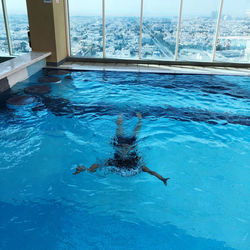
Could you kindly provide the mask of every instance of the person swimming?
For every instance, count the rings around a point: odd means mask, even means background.
[[[142,172],[146,172],[156,177],[160,180],[166,185],[169,178],[165,178],[156,172],[151,170],[144,165],[141,157],[137,153],[137,135],[141,128],[142,122],[141,123],[142,118],[141,114],[137,112],[138,121],[137,125],[134,130],[134,133],[132,137],[126,136],[124,133],[123,127],[122,125],[123,119],[122,115],[119,115],[116,122],[117,126],[116,135],[112,142],[113,147],[114,145],[115,152],[113,158],[108,159],[105,163],[104,166],[108,168],[113,172],[118,173],[125,177],[133,176]],[[96,162],[90,167],[88,168],[84,166],[78,166],[73,174],[76,175],[86,170],[93,173],[97,171],[100,166]]]

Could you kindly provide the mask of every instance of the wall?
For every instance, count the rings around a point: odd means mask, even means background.
[[[52,0],[52,3],[46,3],[42,0],[27,0],[27,5],[29,22],[30,30],[30,34],[32,50],[42,52],[52,52],[51,56],[47,60],[47,62],[52,63],[57,63],[63,60],[68,56],[67,51],[67,44],[66,29],[65,4],[65,0]]]
[[[64,0],[60,0],[59,3],[54,2],[53,5],[54,21],[56,49],[57,62],[59,62],[64,59],[68,56],[67,51],[67,35],[66,26],[65,7],[66,3]]]

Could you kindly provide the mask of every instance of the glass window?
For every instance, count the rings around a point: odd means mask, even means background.
[[[103,51],[102,34],[102,0],[68,0],[69,6],[70,32],[71,54],[75,56],[91,57],[98,58],[103,56],[102,51]]]
[[[211,0],[207,1],[195,0],[184,0],[183,3],[182,17],[180,37],[179,45],[178,60],[183,61],[193,60],[196,61],[211,61],[214,42],[216,30],[218,13],[220,5],[220,0]]]
[[[166,0],[165,1],[161,0],[144,0],[143,20],[142,35],[142,58],[159,59],[163,59],[172,60],[174,59],[176,43],[176,35],[177,31],[178,17],[180,1]]]
[[[208,1],[196,0],[183,0],[183,5],[178,48],[178,61],[205,61],[209,62],[212,60],[215,41],[215,36],[221,0],[212,0]],[[179,18],[179,10],[181,0],[144,0],[143,13],[141,59],[151,59],[174,60],[175,56],[177,29]],[[105,50],[107,58],[124,58],[139,59],[140,20],[141,0],[105,0]],[[225,62],[250,62],[250,0],[224,0],[224,4],[221,19],[218,39],[216,47],[216,53],[215,60]],[[102,0],[69,0],[69,11],[71,54],[76,56],[103,58],[103,34],[102,11]],[[13,32],[20,30],[24,31],[25,29],[17,27],[17,17],[10,19],[11,24],[14,28],[11,33],[15,45],[21,36]],[[6,39],[3,32],[0,42],[2,43],[1,50],[6,50]],[[8,0],[8,5],[13,2],[20,0]],[[19,44],[18,52],[22,46]],[[22,40],[26,40],[23,36]]]
[[[106,24],[106,57],[113,58],[111,57],[122,58],[139,58],[139,46],[140,24],[140,0],[105,0]]]
[[[26,1],[24,0],[7,0],[6,3],[8,17],[9,23],[10,34],[11,34],[12,45],[13,55],[17,55],[29,52],[31,50],[29,46],[28,35],[29,26],[28,21],[27,12]]]
[[[2,5],[0,1],[0,56],[5,56],[9,55],[7,39],[6,34],[4,20],[3,16]]]
[[[226,0],[224,2],[221,21],[220,26],[220,31],[216,49],[216,61],[229,62],[250,62],[250,4],[249,0]]]

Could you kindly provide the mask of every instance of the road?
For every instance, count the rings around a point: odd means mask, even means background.
[[[144,25],[143,28],[143,32],[145,32],[145,33],[150,35],[152,40],[154,41],[154,43],[160,51],[165,57],[168,57],[173,58],[174,56],[174,55],[171,51],[171,50],[166,47],[162,45],[160,41],[156,39],[152,31]]]

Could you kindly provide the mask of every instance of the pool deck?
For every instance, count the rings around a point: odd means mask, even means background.
[[[171,74],[190,74],[221,75],[231,75],[246,76],[250,76],[250,69],[244,68],[222,67],[213,67],[191,66],[175,66],[177,65],[170,66],[162,65],[142,64],[138,64],[104,63],[97,63],[75,62],[66,62],[57,68],[61,69],[76,70],[81,70],[85,71],[90,70],[113,71],[136,72],[162,73]]]

